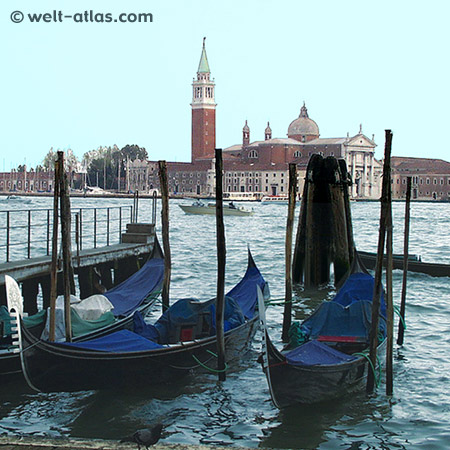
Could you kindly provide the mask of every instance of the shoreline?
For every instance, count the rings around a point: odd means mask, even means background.
[[[135,198],[135,193],[118,193],[114,192],[94,193],[70,192],[70,197],[77,198],[103,198],[107,199],[118,198]],[[11,196],[22,197],[49,197],[53,198],[53,192],[0,192],[0,197],[7,197]],[[216,200],[214,197],[207,197],[195,194],[187,195],[189,194],[170,194],[169,199],[194,200],[198,200],[198,199],[210,201]],[[411,203],[441,203],[446,204],[450,202],[449,200],[417,199],[411,199]],[[351,202],[380,202],[380,199],[350,199]],[[153,194],[145,193],[139,193],[138,199],[154,199]],[[232,200],[238,202],[250,202],[261,203],[261,200],[252,200],[240,199],[238,200]],[[392,199],[392,202],[405,202],[405,199]],[[156,198],[161,199],[161,195],[157,195]],[[228,199],[224,199],[226,202]]]

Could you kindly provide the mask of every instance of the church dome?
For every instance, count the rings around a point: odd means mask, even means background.
[[[303,104],[300,113],[299,117],[292,122],[289,126],[288,131],[288,137],[291,138],[302,141],[306,141],[314,139],[319,137],[319,130],[318,126],[315,121],[309,118],[305,104]]]

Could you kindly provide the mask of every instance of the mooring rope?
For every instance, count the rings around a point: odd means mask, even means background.
[[[214,369],[201,362],[196,356],[192,354],[192,358],[202,367],[209,371],[213,372],[214,373],[219,373],[224,372],[228,370],[228,366],[226,362],[225,363],[225,368],[223,369]],[[216,358],[219,356],[213,352],[209,350],[205,350]]]

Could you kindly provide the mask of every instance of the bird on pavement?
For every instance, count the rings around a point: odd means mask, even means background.
[[[141,445],[145,447],[148,450],[148,447],[157,443],[160,438],[163,427],[163,424],[159,423],[148,429],[141,429],[136,431],[132,436],[123,439],[119,442],[134,442],[138,444],[138,450],[140,450]]]

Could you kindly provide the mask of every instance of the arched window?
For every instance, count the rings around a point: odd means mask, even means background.
[[[302,157],[302,153],[301,152],[297,150],[297,151],[294,152],[294,158],[298,158]]]
[[[251,150],[248,155],[249,158],[258,158],[258,154],[256,150]]]

